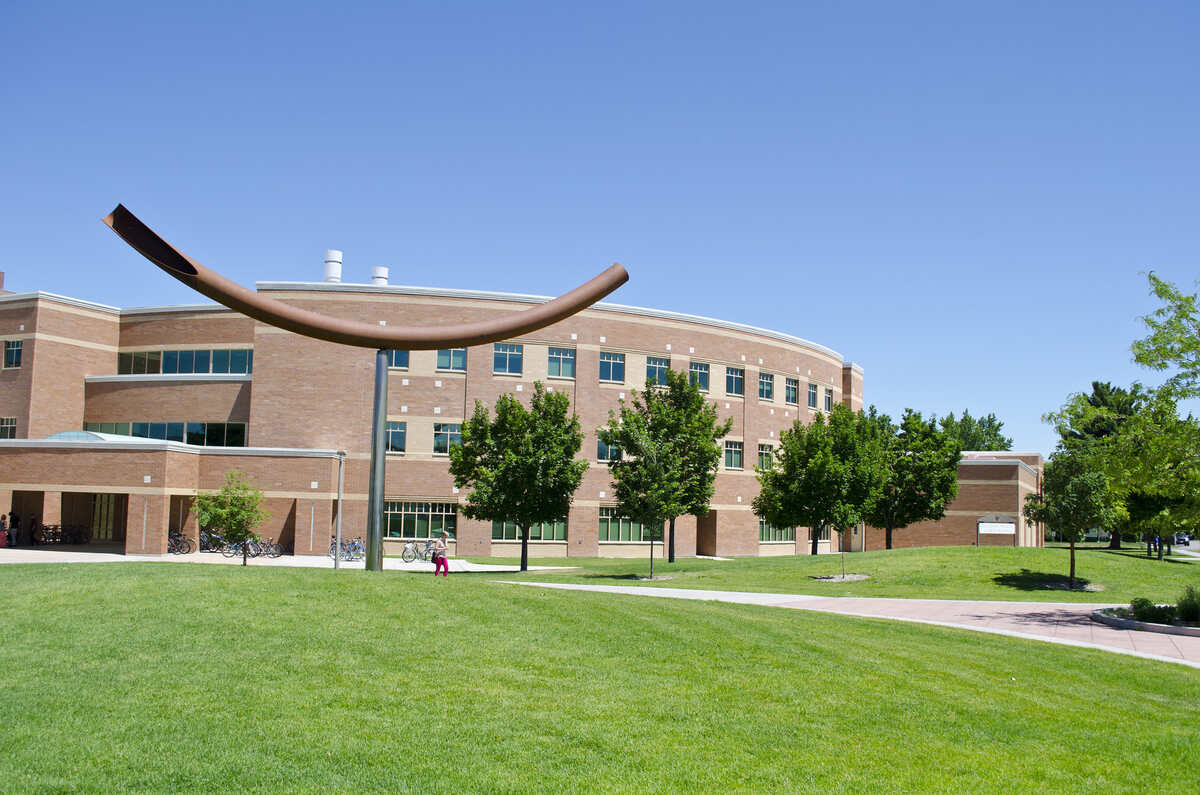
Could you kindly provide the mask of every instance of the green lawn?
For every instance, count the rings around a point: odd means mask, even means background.
[[[1200,782],[1200,671],[1095,651],[927,626],[758,607],[539,590],[493,582],[492,575],[430,576],[282,568],[110,563],[0,566],[0,737],[0,787],[5,791],[217,790],[506,792],[939,791],[1183,791]]]
[[[635,584],[665,587],[857,596],[1017,601],[1106,602],[1126,603],[1136,597],[1175,602],[1187,584],[1200,585],[1200,558],[1149,559],[1135,549],[1112,551],[1095,547],[1077,550],[1077,577],[1105,589],[1099,592],[1054,590],[1043,587],[1047,583],[1066,583],[1069,557],[1066,548],[941,547],[846,554],[846,572],[869,574],[869,580],[832,584],[811,579],[815,576],[841,573],[841,555],[740,558],[728,562],[679,557],[674,565],[655,560],[655,582]],[[572,570],[505,575],[509,578],[612,584],[633,584],[631,577],[648,575],[648,559],[556,559],[533,560],[538,565],[578,566]],[[516,564],[516,560],[472,558],[479,561]],[[671,579],[658,580],[660,574]]]

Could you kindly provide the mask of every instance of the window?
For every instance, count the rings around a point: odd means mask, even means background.
[[[452,349],[438,349],[437,354],[436,369],[450,371],[465,372],[466,368],[466,348],[456,348]]]
[[[726,367],[726,393],[732,395],[744,395],[744,383],[745,373],[744,368]]]
[[[18,368],[21,366],[23,341],[19,340],[13,341],[5,341],[4,360],[4,368]]]
[[[773,447],[768,444],[758,444],[758,468],[766,470],[772,468],[773,456]]]
[[[160,440],[183,442],[199,446],[247,447],[246,423],[198,422],[86,422],[83,429],[88,431]]]
[[[774,378],[772,374],[760,373],[759,380],[759,387],[758,391],[760,400],[773,400],[774,390]]]
[[[701,391],[707,392],[709,389],[710,367],[708,363],[691,362],[689,368],[689,381]]]
[[[725,467],[728,469],[743,469],[743,442],[725,441]]]
[[[249,349],[193,349],[185,350],[143,351],[118,353],[118,374],[252,374],[253,351]]]
[[[624,383],[625,377],[625,355],[621,353],[600,352],[599,381]]]
[[[384,501],[384,523],[386,537],[418,539],[439,537],[444,530],[452,540],[456,537],[457,503]]]
[[[822,527],[817,533],[817,537],[818,541],[829,541],[831,537],[831,531],[829,527]],[[812,535],[812,531],[810,528],[808,540],[811,541]]]
[[[522,374],[523,356],[523,346],[516,344],[495,343],[494,348],[494,362],[493,373],[498,374],[513,374],[518,375]]]
[[[529,529],[529,541],[565,541],[567,537],[567,520],[565,518],[552,522],[532,524]],[[492,521],[492,540],[521,540],[520,530],[515,522],[507,521]]]
[[[16,418],[0,418],[0,439],[11,439],[16,438]]]
[[[794,405],[798,405],[798,395],[799,383],[798,379],[790,378],[785,378],[785,402]]]
[[[404,453],[406,448],[406,422],[394,422],[390,421],[386,423],[385,438],[385,451],[389,453]]]
[[[831,411],[833,402],[833,390],[830,388],[825,388],[824,395],[824,411]]]
[[[644,528],[642,524],[618,515],[616,507],[600,507],[599,512],[599,542],[641,542],[656,541],[661,539],[661,527],[656,531],[652,528]]]
[[[550,347],[548,362],[548,376],[575,378],[575,367],[576,353],[575,349]]]
[[[647,366],[646,373],[647,381],[659,385],[665,385],[667,382],[667,372],[670,368],[670,359],[661,357],[647,357]]]
[[[795,542],[795,528],[777,528],[772,526],[764,519],[760,517],[759,521],[760,529],[760,542]]]
[[[608,445],[598,438],[597,443],[597,460],[601,462],[616,461],[621,459],[621,452],[619,447],[615,445]]]
[[[406,369],[409,367],[410,352],[406,350],[397,350],[393,349],[388,351],[388,367]]]
[[[450,446],[456,446],[461,445],[461,424],[446,424],[434,423],[434,435],[433,452],[436,454],[448,454]]]
[[[808,393],[807,404],[809,408],[817,408],[818,387],[814,384],[808,384]]]

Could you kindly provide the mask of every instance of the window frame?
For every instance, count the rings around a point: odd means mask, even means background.
[[[406,454],[407,421],[387,421],[385,427],[385,454]],[[399,442],[398,449],[393,446],[393,440],[397,438]]]
[[[814,383],[808,383],[807,407],[811,409],[816,409],[818,405],[818,386]]]
[[[799,405],[799,379],[787,377],[785,377],[785,394],[784,403],[790,405]]]
[[[671,368],[671,358],[658,356],[646,356],[646,376],[647,382],[653,381],[653,385],[658,386],[664,386],[668,383],[666,374]]]
[[[493,343],[493,375],[500,375],[519,376],[523,375],[523,344],[509,343]],[[497,366],[503,361],[503,369]],[[513,369],[514,361],[516,369]]]
[[[433,455],[438,456],[448,456],[450,447],[461,445],[461,423],[434,423],[433,428]],[[445,450],[441,451],[438,450],[438,440],[439,436],[446,436]],[[456,430],[449,430],[452,428]]]
[[[18,369],[22,366],[23,352],[23,340],[5,340],[4,347],[4,354],[3,369]]]
[[[708,393],[710,390],[711,368],[709,363],[693,361],[689,363],[689,384],[696,386],[701,392]]]
[[[769,444],[760,443],[757,445],[758,455],[758,469],[763,470],[768,470],[772,467],[774,454],[775,450],[774,446]],[[766,457],[766,462],[764,466],[764,454]]]
[[[388,369],[408,370],[410,366],[410,350],[388,349]],[[402,354],[403,356],[403,364],[398,363],[400,360]]]
[[[770,373],[766,373],[760,372],[759,377],[758,395],[760,400],[774,401],[774,375]],[[764,386],[766,393],[764,395]]]
[[[829,387],[824,387],[824,411],[831,412],[833,407],[833,389]]]
[[[4,417],[0,419],[0,439],[16,439],[16,429],[17,417]]]
[[[625,375],[626,357],[624,353],[608,351],[600,351],[598,374],[598,381],[602,383],[625,384]],[[619,366],[620,374],[620,378],[613,377],[613,370]],[[604,377],[605,364],[608,368],[610,377]],[[605,359],[605,357],[615,357]]]
[[[621,460],[621,448],[617,445],[607,445],[597,436],[597,450],[596,461],[603,463]],[[606,453],[608,457],[605,457]]]
[[[458,348],[442,349],[437,349],[435,356],[435,371],[440,372],[466,372],[467,362],[467,348],[463,347]],[[441,362],[443,353],[446,353],[447,366],[442,366]],[[457,358],[461,358],[461,367],[455,367]],[[460,357],[455,354],[462,354]]]
[[[731,396],[744,397],[745,391],[745,367],[740,367],[726,366],[726,395]]]
[[[557,346],[549,346],[547,358],[547,375],[551,378],[574,380],[576,376],[577,352],[576,348]],[[562,374],[563,367],[569,363],[570,374]],[[554,372],[556,363],[559,372]]]
[[[724,447],[724,468],[730,470],[744,470],[744,442],[740,441],[726,440]],[[736,455],[737,464],[736,466],[731,463],[731,459]]]

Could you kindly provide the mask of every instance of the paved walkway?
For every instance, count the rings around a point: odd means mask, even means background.
[[[1109,651],[1200,668],[1200,637],[1182,636],[1119,629],[1090,620],[1092,610],[1116,605],[1033,602],[1009,602],[843,597],[683,589],[636,586],[581,585],[554,583],[515,582],[520,585],[568,590],[594,591],[630,595],[750,604],[924,623]]]
[[[155,562],[242,565],[241,557],[228,558],[221,554],[195,552],[184,555],[127,555],[117,551],[108,552],[90,551],[86,548],[54,547],[19,547],[15,548],[0,548],[0,564],[17,563],[120,562]],[[278,558],[250,558],[250,566],[278,566],[333,569],[333,560],[326,555],[284,555]],[[474,572],[503,573],[520,571],[519,567],[472,563],[458,558],[449,558],[450,572]],[[419,560],[406,564],[402,559],[385,557],[383,561],[384,570],[433,573],[433,563]],[[361,561],[342,561],[339,568],[364,570],[366,564]],[[574,567],[528,566],[529,570],[554,570]]]

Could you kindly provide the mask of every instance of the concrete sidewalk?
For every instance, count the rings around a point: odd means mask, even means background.
[[[101,563],[139,563],[154,562],[241,565],[241,557],[226,558],[223,554],[207,552],[203,553],[195,552],[184,555],[128,555],[118,552],[88,551],[86,547],[80,548],[43,547],[0,548],[0,564],[23,563],[76,563],[80,562]],[[257,557],[249,559],[248,566],[274,566],[333,569],[333,560],[326,555],[284,555],[278,558]],[[519,572],[519,566],[505,566],[473,563],[455,558],[449,558],[450,573],[466,573],[473,572],[496,573]],[[383,564],[384,571],[419,572],[433,573],[433,563],[419,560],[407,563],[400,559],[384,557]],[[339,568],[365,570],[364,561],[341,561]],[[529,570],[547,570],[568,569],[574,567],[529,566]]]
[[[924,623],[1108,651],[1162,661],[1173,662],[1200,669],[1200,637],[1178,636],[1150,632],[1119,629],[1090,620],[1092,610],[1116,605],[1067,603],[868,598],[681,589],[638,586],[579,585],[554,583],[513,582],[525,586],[570,590],[592,591],[630,595],[749,604]]]

